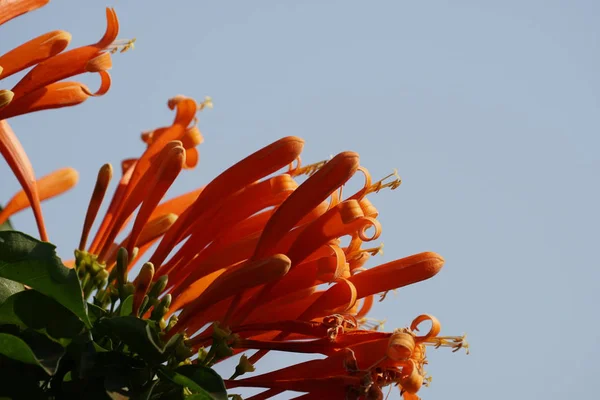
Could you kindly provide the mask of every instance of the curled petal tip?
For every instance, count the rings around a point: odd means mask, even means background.
[[[115,41],[118,35],[119,29],[119,22],[115,10],[112,8],[107,7],[106,10],[107,27],[104,35],[101,39],[96,45],[96,46],[101,48],[105,48]]]
[[[104,52],[93,58],[86,63],[85,70],[88,72],[95,72],[104,71],[112,68],[112,59],[110,53]]]

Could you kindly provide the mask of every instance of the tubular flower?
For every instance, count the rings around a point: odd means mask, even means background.
[[[320,325],[314,322],[309,326],[295,326],[288,321],[264,326],[278,330],[285,329],[289,332],[301,332],[305,340],[273,341],[240,339],[238,334],[246,329],[238,329],[238,333],[230,335],[232,348],[263,349],[324,354],[327,358],[309,361],[264,374],[244,379],[226,381],[227,387],[260,387],[269,389],[271,396],[287,390],[301,391],[318,396],[327,386],[327,390],[337,390],[341,398],[369,399],[380,393],[382,388],[389,385],[398,385],[405,398],[413,399],[422,386],[427,385],[430,379],[426,375],[423,367],[428,363],[425,354],[425,346],[450,347],[456,350],[469,347],[464,337],[442,338],[437,336],[440,328],[439,322],[432,316],[424,315],[417,317],[409,328],[398,329],[391,333],[378,332],[353,328],[351,324],[344,326],[343,321],[346,317],[336,315],[323,319]],[[425,336],[417,336],[417,325],[426,320],[432,321],[432,328]],[[334,335],[324,334],[334,328]],[[258,325],[247,328],[257,329]]]
[[[61,194],[69,190],[77,184],[78,180],[78,172],[72,168],[62,168],[51,173],[41,178],[36,181],[37,190],[40,201],[46,200]],[[14,214],[22,210],[31,206],[25,190],[22,190],[13,196],[0,212],[0,225]]]
[[[47,236],[40,205],[40,201],[57,195],[69,189],[76,183],[77,178],[75,170],[60,170],[37,181],[29,159],[16,136],[5,120],[12,117],[37,111],[65,107],[80,104],[89,97],[105,94],[110,89],[110,76],[107,71],[111,66],[111,52],[117,49],[126,50],[133,46],[133,41],[116,41],[119,28],[117,16],[113,9],[106,9],[107,28],[103,36],[97,43],[68,51],[64,51],[71,40],[71,35],[67,32],[59,30],[46,33],[32,39],[3,54],[0,54],[0,86],[3,79],[28,70],[11,90],[0,88],[0,151],[24,190],[15,196],[0,215],[0,225],[11,215],[27,207],[32,207],[42,240],[47,240]],[[49,0],[0,0],[0,25],[17,17],[44,6]],[[100,89],[94,93],[83,83],[62,80],[85,72],[99,73],[101,80]]]
[[[35,179],[33,168],[28,157],[9,124],[5,120],[0,120],[0,153],[7,162],[13,173],[19,182],[27,198],[27,202],[31,205],[40,235],[40,238],[45,241],[48,240],[45,226],[41,210],[40,197]],[[10,207],[8,212],[10,213]]]
[[[110,8],[106,9],[107,27],[103,36],[97,43],[64,52],[72,37],[68,32],[59,30],[45,33],[18,46],[4,54],[0,54],[0,80],[31,68],[11,90],[4,89],[0,90],[0,120],[41,110],[65,107],[80,104],[91,96],[99,96],[105,94],[110,88],[110,76],[107,71],[112,66],[111,53],[118,49],[124,51],[133,47],[134,40],[127,41],[116,40],[120,26],[115,11]],[[0,2],[0,25],[9,20],[46,4],[48,0],[35,0],[21,1],[9,0]],[[100,87],[95,93],[82,83],[62,80],[87,72],[98,73],[101,79]]]
[[[197,112],[208,106],[210,99],[200,104],[182,95],[168,101],[175,114],[173,124],[142,133],[146,148],[139,158],[122,161],[122,171],[107,210],[89,244],[90,231],[113,174],[109,163],[100,169],[73,264],[84,283],[84,295],[95,295],[95,303],[107,307],[131,296],[132,313],[158,322],[165,341],[181,340],[200,357],[193,362],[209,366],[244,351],[256,351],[249,357],[243,355],[231,379],[226,381],[227,387],[261,387],[267,390],[252,399],[265,399],[287,390],[304,392],[303,399],[338,398],[381,399],[383,386],[398,385],[406,399],[416,399],[416,392],[429,381],[424,372],[426,347],[467,348],[465,338],[440,336],[441,325],[435,317],[425,314],[417,317],[408,327],[385,333],[368,316],[375,296],[434,277],[441,269],[445,260],[434,252],[424,252],[368,268],[367,261],[381,252],[382,245],[365,245],[378,239],[382,232],[378,211],[367,197],[386,188],[395,189],[401,184],[396,173],[374,183],[368,171],[360,165],[359,154],[345,150],[326,162],[303,166],[299,158],[305,142],[296,136],[285,137],[255,151],[200,188],[164,201],[166,192],[182,170],[194,167],[201,135],[197,127]],[[245,373],[254,371],[254,365],[269,351],[323,354],[325,359],[317,359],[246,379],[235,379]],[[358,171],[366,177],[362,188],[347,198],[343,194],[343,187]],[[137,262],[144,262],[139,274],[129,282],[128,275]],[[431,325],[427,332],[422,332],[424,322]]]

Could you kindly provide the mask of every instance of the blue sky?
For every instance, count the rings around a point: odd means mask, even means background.
[[[471,355],[441,349],[429,353],[432,386],[419,392],[423,399],[589,398],[596,392],[600,338],[597,306],[600,302],[600,271],[594,252],[599,243],[600,101],[600,3],[593,1],[432,1],[428,2],[384,1],[209,2],[201,1],[154,2],[133,0],[82,2],[62,0],[1,27],[0,53],[46,31],[62,28],[73,33],[72,47],[96,42],[104,32],[104,6],[115,6],[121,22],[121,38],[137,37],[136,51],[114,57],[113,87],[107,95],[74,108],[14,118],[10,122],[33,161],[38,177],[65,165],[77,168],[82,178],[78,187],[66,196],[43,204],[49,233],[63,257],[69,258],[79,239],[80,229],[97,170],[107,160],[118,166],[119,161],[142,153],[139,132],[170,123],[172,116],[165,103],[172,95],[213,96],[215,109],[201,114],[200,127],[205,137],[198,169],[182,175],[171,192],[177,194],[198,187],[249,153],[282,136],[297,135],[307,140],[303,160],[318,161],[344,150],[355,150],[375,177],[383,177],[396,167],[404,180],[401,188],[371,197],[380,212],[385,250],[371,265],[431,249],[447,259],[443,271],[432,280],[403,289],[376,306],[370,315],[387,320],[386,329],[405,326],[417,315],[427,312],[439,317],[446,335],[468,333]],[[19,187],[3,162],[0,166],[0,193],[5,202]],[[12,222],[23,231],[36,232],[30,212],[15,215]],[[269,366],[290,363],[288,354],[266,361]],[[95,88],[96,77],[82,78]],[[389,399],[400,398],[394,389]]]

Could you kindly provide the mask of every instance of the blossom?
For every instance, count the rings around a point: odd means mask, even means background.
[[[111,66],[111,52],[119,48],[125,50],[132,47],[134,41],[116,42],[119,29],[118,20],[114,9],[106,8],[107,28],[103,36],[97,43],[64,52],[71,39],[71,35],[67,32],[59,30],[43,34],[20,45],[0,56],[0,85],[3,79],[31,68],[11,89],[0,89],[0,152],[24,190],[14,198],[12,203],[0,216],[4,220],[27,205],[32,207],[40,235],[43,241],[48,239],[41,210],[40,201],[58,194],[70,188],[75,182],[68,177],[60,177],[60,171],[48,182],[42,179],[36,183],[33,167],[19,141],[6,120],[12,117],[37,111],[76,105],[81,103],[91,96],[99,96],[105,94],[110,88],[110,76],[107,71]],[[0,2],[0,25],[15,18],[45,5],[49,0],[8,0]],[[87,72],[98,73],[102,79],[100,87],[95,93],[82,83],[62,80]]]
[[[339,315],[327,318],[319,323],[315,323],[308,329],[298,326],[296,330],[291,324],[283,322],[270,327],[277,329],[289,329],[301,332],[306,337],[314,336],[314,339],[298,341],[274,341],[239,339],[237,335],[232,335],[232,346],[236,348],[273,350],[325,354],[326,358],[309,361],[245,379],[225,381],[228,387],[260,387],[269,389],[268,395],[272,396],[286,390],[308,392],[299,398],[323,398],[325,393],[335,393],[336,398],[356,398],[377,399],[382,398],[382,387],[397,384],[406,399],[414,399],[416,394],[423,385],[427,385],[429,381],[424,370],[427,360],[425,354],[426,346],[443,347],[451,347],[455,351],[467,346],[465,337],[438,337],[440,326],[439,321],[430,315],[421,315],[412,322],[410,328],[402,328],[389,333],[357,329],[350,318]],[[418,336],[418,325],[427,320],[433,324],[430,330],[426,335]],[[249,399],[265,398],[262,393]],[[259,329],[255,326],[250,329]]]
[[[112,67],[111,53],[116,49],[127,50],[133,46],[134,41],[116,41],[120,26],[115,11],[110,8],[106,8],[107,27],[105,33],[99,41],[93,44],[65,51],[71,39],[71,35],[67,31],[58,30],[43,34],[20,45],[0,56],[0,80],[31,68],[10,90],[4,89],[0,91],[0,120],[28,113],[42,110],[76,105],[81,103],[91,96],[101,96],[109,90],[111,82],[108,70]],[[3,3],[0,12],[0,24],[20,15],[46,4],[48,0],[38,0],[18,1],[10,0],[7,5]],[[80,82],[62,80],[87,72],[99,74],[101,79],[100,88],[94,92]]]
[[[132,296],[133,314],[158,321],[165,342],[179,336],[201,356],[195,362],[210,366],[240,352],[257,350],[251,357],[243,356],[232,378],[226,381],[227,387],[260,387],[268,389],[252,399],[268,398],[287,390],[306,392],[301,398],[380,398],[384,386],[399,385],[406,399],[417,398],[415,393],[429,381],[424,372],[425,346],[466,348],[464,337],[439,337],[441,326],[435,317],[424,314],[416,318],[410,326],[384,333],[366,317],[377,295],[428,279],[440,272],[445,260],[435,252],[422,252],[367,269],[367,260],[381,252],[381,246],[368,247],[364,244],[378,239],[382,232],[378,211],[368,197],[386,188],[395,189],[401,184],[396,172],[374,183],[355,152],[343,151],[325,162],[302,166],[300,156],[306,142],[295,136],[281,138],[234,164],[203,187],[165,201],[166,192],[181,172],[196,166],[197,148],[203,139],[197,127],[197,112],[211,104],[209,99],[201,104],[181,95],[168,101],[168,106],[176,112],[173,124],[142,133],[146,148],[140,157],[123,161],[120,179],[90,244],[87,239],[113,174],[110,164],[101,167],[85,220],[80,243],[73,264],[83,281],[96,283],[83,286],[86,297],[96,290],[95,303],[108,308],[117,292]],[[251,370],[269,350],[325,355],[326,359],[316,360],[236,381],[236,377]],[[366,180],[357,192],[346,196],[342,188],[359,172]],[[134,264],[147,259],[131,284],[127,278]],[[419,328],[425,320],[431,323],[430,331],[419,336]],[[342,246],[344,236],[351,240]]]
[[[61,194],[69,190],[77,184],[79,176],[78,172],[72,168],[68,167],[56,170],[47,175],[40,178],[36,181],[37,190],[40,201],[52,198]],[[21,190],[12,197],[0,212],[0,225],[13,215],[29,207],[30,203],[25,191]]]
[[[418,399],[417,392],[430,381],[425,372],[427,347],[469,348],[464,337],[442,337],[438,319],[425,313],[415,318],[409,326],[385,333],[367,317],[376,296],[434,277],[445,263],[438,253],[427,251],[368,268],[369,259],[381,253],[382,245],[367,247],[383,233],[378,210],[368,197],[386,188],[397,189],[402,183],[396,172],[374,183],[356,151],[342,151],[328,160],[304,166],[300,157],[306,142],[297,136],[281,137],[229,167],[206,185],[169,200],[163,200],[179,175],[198,166],[198,145],[204,141],[198,126],[198,112],[213,105],[209,97],[200,103],[186,96],[176,96],[166,103],[176,114],[171,124],[141,133],[146,148],[139,157],[122,161],[119,175],[109,163],[100,167],[73,261],[68,262],[80,279],[85,300],[93,295],[96,306],[154,321],[163,342],[181,344],[174,357],[177,364],[194,362],[208,367],[245,351],[256,351],[249,357],[243,354],[233,375],[225,381],[227,388],[256,387],[267,389],[250,399],[266,399],[286,391],[305,392],[299,399],[382,399],[385,386],[397,385],[406,400]],[[41,110],[78,105],[92,96],[101,96],[110,89],[111,54],[133,48],[134,40],[118,41],[119,23],[114,9],[106,8],[107,28],[98,42],[66,51],[72,35],[60,30],[43,34],[0,56],[0,79],[23,72],[24,76],[10,89],[0,89],[0,151],[22,187],[0,213],[0,225],[16,212],[31,206],[42,241],[48,239],[39,202],[65,192],[77,182],[77,171],[66,167],[37,180],[25,152],[6,119]],[[241,375],[254,371],[261,358],[270,351],[322,355],[326,357],[241,379]],[[0,0],[0,24],[47,4],[48,0]],[[94,92],[80,82],[64,80],[87,72],[100,74],[100,88]],[[93,235],[93,227],[114,175],[119,181]],[[365,184],[354,194],[343,193],[347,183],[361,173]],[[133,266],[144,261],[136,277],[129,281]],[[424,321],[431,325],[426,334],[419,331]],[[189,358],[196,351],[198,359]]]
[[[17,138],[9,124],[5,120],[0,120],[0,153],[5,159],[22,187],[24,192],[33,211],[39,232],[42,240],[47,240],[47,235],[40,204],[40,197],[38,191],[32,166],[21,144]]]

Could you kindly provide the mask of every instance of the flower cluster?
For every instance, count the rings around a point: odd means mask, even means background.
[[[109,90],[111,83],[110,76],[107,70],[112,67],[111,53],[118,49],[125,51],[133,46],[134,41],[116,41],[119,30],[119,24],[115,11],[109,7],[106,11],[107,25],[105,33],[97,43],[65,51],[71,39],[71,35],[65,31],[59,30],[46,33],[28,41],[0,56],[0,81],[26,69],[32,67],[11,90],[0,89],[0,120],[37,111],[76,105],[81,103],[91,96],[101,96]],[[12,0],[0,8],[0,25],[22,14],[45,5],[49,0],[18,1]],[[101,79],[100,87],[95,93],[82,83],[62,80],[85,73],[98,73]]]
[[[426,346],[468,348],[464,337],[440,337],[441,325],[435,317],[423,313],[407,327],[384,333],[366,317],[378,295],[434,277],[445,263],[437,253],[425,252],[368,268],[367,261],[381,251],[381,246],[367,247],[382,234],[377,210],[368,197],[385,188],[397,189],[401,181],[395,173],[375,183],[355,152],[345,151],[317,164],[303,165],[300,157],[305,142],[299,137],[284,137],[262,148],[225,170],[207,185],[164,202],[165,195],[181,172],[195,167],[199,159],[197,146],[204,140],[197,126],[197,112],[213,105],[208,97],[202,104],[180,95],[167,102],[176,115],[172,124],[141,134],[146,148],[140,157],[122,161],[118,184],[91,240],[90,235],[114,173],[111,164],[101,166],[85,219],[75,259],[66,264],[77,271],[85,299],[93,296],[95,305],[112,311],[130,301],[132,315],[156,322],[163,342],[179,341],[178,363],[209,366],[248,350],[257,350],[249,357],[242,353],[236,372],[225,383],[228,388],[255,387],[267,389],[250,399],[266,399],[288,390],[307,393],[297,399],[384,399],[382,388],[397,384],[406,399],[417,399],[417,391],[430,380],[424,372]],[[115,43],[119,25],[114,11],[108,8],[106,33],[98,43],[64,52],[71,36],[62,30],[41,35],[0,57],[4,77],[34,66],[11,90],[0,90],[0,150],[23,187],[0,213],[0,224],[16,212],[32,205],[42,240],[48,240],[39,201],[64,192],[77,182],[77,172],[67,167],[36,181],[29,161],[5,119],[29,112],[78,104],[90,96],[104,94],[110,86],[108,70],[113,50],[130,48],[133,42]],[[236,378],[255,369],[255,364],[269,351],[318,354],[324,357],[244,379]],[[0,9],[0,24],[41,5],[47,1],[11,1]],[[85,72],[100,73],[102,86],[95,94],[80,83],[61,80]],[[344,193],[345,184],[357,173],[364,175],[364,185],[354,193]],[[135,278],[129,282],[132,268],[146,259]],[[424,335],[418,328],[425,322],[432,324]]]
[[[9,90],[0,88],[0,153],[5,159],[23,188],[23,194],[15,198],[0,216],[0,224],[14,213],[31,204],[42,240],[47,240],[47,234],[45,230],[39,202],[47,198],[52,197],[73,186],[78,179],[75,170],[59,171],[34,184],[35,178],[32,166],[16,136],[6,121],[9,118],[42,110],[66,107],[80,104],[92,96],[101,96],[109,90],[111,83],[110,76],[107,70],[112,66],[111,54],[116,50],[125,51],[133,47],[134,40],[118,41],[119,24],[115,10],[106,8],[107,27],[105,33],[97,43],[65,51],[71,39],[70,33],[61,30],[45,33],[20,45],[4,54],[0,55],[0,86],[2,80],[29,68],[28,72]],[[47,4],[49,0],[10,0],[0,3],[0,26],[10,20]],[[88,72],[98,73],[101,79],[100,87],[95,93],[81,82],[65,81],[65,79]]]
[[[433,277],[443,267],[443,257],[429,251],[366,269],[366,261],[381,248],[364,248],[364,244],[379,238],[381,231],[377,210],[367,196],[387,187],[396,188],[401,182],[394,174],[374,183],[355,152],[343,152],[326,161],[303,167],[299,158],[305,142],[297,137],[285,137],[261,149],[230,167],[206,186],[161,203],[166,192],[183,168],[193,167],[198,157],[195,146],[203,140],[195,123],[196,111],[210,105],[180,96],[169,101],[169,107],[177,110],[173,125],[141,134],[148,147],[140,158],[123,161],[121,179],[91,245],[86,247],[88,234],[113,172],[109,164],[102,167],[94,190],[75,263],[83,279],[86,294],[98,288],[100,305],[108,307],[118,291],[116,282],[127,282],[126,272],[156,243],[157,247],[131,284],[134,312],[156,318],[162,325],[166,340],[183,333],[188,347],[200,351],[199,362],[211,365],[244,350],[259,350],[248,359],[244,358],[236,377],[250,368],[269,350],[324,354],[328,357],[252,378],[226,381],[227,387],[256,386],[270,389],[254,398],[267,398],[284,390],[307,391],[305,398],[343,398],[341,394],[379,398],[383,385],[398,384],[409,399],[424,382],[425,345],[464,347],[463,338],[439,338],[440,324],[432,316],[419,316],[409,327],[389,334],[373,329],[366,317],[376,295]],[[347,197],[343,193],[344,184],[359,171],[366,177],[363,187]],[[433,323],[429,333],[417,337],[417,326],[426,319]],[[132,220],[132,228],[123,240],[115,241]],[[122,261],[119,268],[119,259],[130,254],[132,260]],[[343,237],[350,237],[348,246],[340,244]]]

